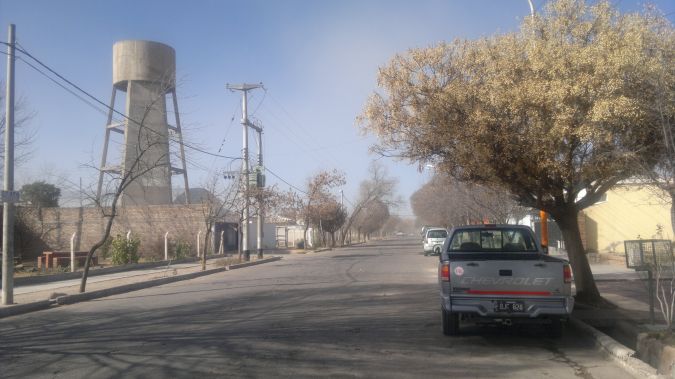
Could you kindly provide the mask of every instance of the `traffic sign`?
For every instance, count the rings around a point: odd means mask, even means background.
[[[18,191],[1,191],[0,194],[0,201],[3,202],[12,203],[16,203],[20,201],[20,192]]]

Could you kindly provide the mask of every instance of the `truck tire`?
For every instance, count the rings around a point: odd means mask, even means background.
[[[446,311],[442,306],[442,326],[444,335],[453,336],[459,334],[459,314]]]
[[[551,321],[549,325],[547,325],[547,328],[548,336],[552,338],[560,338],[562,335],[562,330],[563,326],[561,318],[557,317],[554,317],[550,319]]]

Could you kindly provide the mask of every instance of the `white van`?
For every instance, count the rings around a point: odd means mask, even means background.
[[[448,231],[443,228],[431,228],[426,231],[424,238],[423,243],[424,254],[427,255],[431,254],[440,255],[443,244],[448,235]]]

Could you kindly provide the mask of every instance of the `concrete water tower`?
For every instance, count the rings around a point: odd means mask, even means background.
[[[188,182],[175,86],[175,50],[169,46],[157,42],[129,40],[116,42],[113,46],[113,88],[105,131],[105,140],[102,155],[97,195],[99,200],[104,196],[103,187],[105,174],[122,175],[129,172],[136,178],[125,190],[122,197],[122,206],[172,204],[171,175],[183,175],[186,197],[189,201]],[[121,164],[115,166],[108,166],[108,153],[112,131],[123,135]],[[120,92],[126,95],[124,116],[114,113],[116,98]],[[177,144],[180,167],[172,167],[170,141]],[[167,101],[171,101],[171,120],[175,124],[170,126],[167,114]]]

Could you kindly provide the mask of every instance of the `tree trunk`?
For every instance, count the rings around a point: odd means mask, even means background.
[[[305,227],[303,236],[304,240],[304,250],[307,251],[308,249],[308,243],[309,239],[307,233],[308,233],[309,225],[309,221],[307,218],[305,221]]]
[[[240,262],[242,261],[242,257],[243,251],[242,252],[243,240],[243,235],[242,230],[243,222],[239,222],[239,224],[237,228],[238,238],[238,242],[237,246],[238,252],[238,258]]]
[[[561,230],[574,276],[574,280],[576,288],[576,300],[582,303],[593,305],[601,305],[603,302],[596,285],[582,241],[577,218],[578,214],[578,210],[574,208],[562,210],[560,213],[551,213]]]
[[[670,190],[669,192],[668,190],[671,199],[670,214],[671,224],[671,228],[673,239],[675,239],[675,190]]]
[[[103,246],[108,238],[109,238],[112,227],[113,222],[116,215],[115,205],[113,202],[112,211],[112,215],[109,217],[105,228],[103,237],[96,243],[91,247],[86,257],[81,280],[79,291],[80,293],[84,293],[86,289],[86,283],[88,278],[88,274],[91,260],[94,254],[99,248]],[[114,199],[117,201],[117,198]]]
[[[204,248],[201,261],[201,270],[204,271],[206,270],[206,257],[208,250],[208,242],[210,234],[210,227],[207,227],[207,230],[205,234],[204,243]]]

